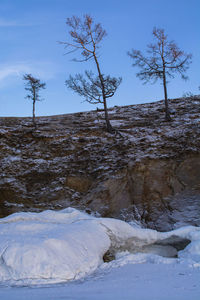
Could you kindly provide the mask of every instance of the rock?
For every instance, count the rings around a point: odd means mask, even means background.
[[[174,247],[166,245],[166,246],[154,244],[155,245],[150,245],[145,247],[140,251],[143,253],[151,253],[157,255],[164,256],[162,257],[167,257],[176,258],[178,255],[178,251]]]
[[[103,259],[103,261],[108,263],[109,262],[113,260],[115,260],[115,256],[114,253],[113,253],[109,250],[104,254]]]
[[[181,163],[177,169],[176,172],[177,177],[180,183],[184,186],[196,189],[200,189],[200,157],[191,157]]]
[[[190,244],[191,241],[188,239],[179,237],[174,235],[169,238],[167,238],[163,240],[157,242],[156,244],[158,245],[167,246],[171,246],[173,247],[178,251],[185,249],[185,247],[189,244]]]
[[[176,222],[180,221],[195,225],[200,224],[194,216],[200,214],[200,190],[196,178],[200,178],[200,169],[198,166],[200,159],[200,155],[194,155],[193,157],[189,156],[184,156],[178,160],[170,159],[147,159],[129,168],[127,172],[121,174],[120,178],[114,179],[109,179],[101,183],[87,194],[85,198],[85,206],[89,207],[94,211],[98,211],[101,215],[106,216],[119,217],[119,213],[126,209],[129,216],[132,212],[132,217],[154,229],[162,230],[170,230]],[[176,211],[180,212],[180,210],[186,211],[190,211],[190,213],[180,214],[180,220],[177,215],[176,220],[172,216],[172,210],[174,216]],[[187,195],[187,200],[183,202],[184,194]],[[191,219],[191,209],[193,210],[193,222]],[[182,195],[182,205],[180,202],[180,195]],[[191,197],[193,200],[193,205],[189,200]],[[193,175],[195,180],[189,180]],[[186,173],[187,167],[190,172]],[[184,182],[181,180],[184,176]],[[189,205],[190,209],[188,210]]]
[[[92,180],[89,178],[82,176],[68,176],[66,180],[66,186],[72,189],[81,193],[86,193],[89,189],[92,184]]]

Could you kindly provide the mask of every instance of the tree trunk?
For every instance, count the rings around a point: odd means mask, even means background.
[[[112,126],[109,120],[108,112],[107,107],[107,103],[105,93],[105,91],[103,79],[100,69],[100,67],[96,56],[95,53],[93,53],[94,57],[98,72],[98,75],[101,83],[102,91],[103,101],[105,117],[107,131],[110,133],[114,133],[115,131]]]
[[[165,105],[165,117],[166,121],[171,121],[171,117],[170,115],[168,101],[167,92],[166,77],[165,70],[165,66],[163,66],[163,85],[164,89]]]
[[[34,89],[33,102],[33,117],[32,115],[33,124],[36,130],[36,126],[35,115],[35,104],[36,100],[35,91]]]

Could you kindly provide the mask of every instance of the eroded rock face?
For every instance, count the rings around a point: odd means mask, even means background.
[[[172,229],[175,223],[181,222],[187,224],[200,225],[200,155],[190,155],[172,159],[146,159],[143,161],[129,166],[126,171],[121,173],[120,178],[114,179],[110,179],[100,184],[85,197],[85,205],[93,211],[97,210],[101,215],[108,216],[119,217],[119,211],[122,218],[129,220],[133,216],[137,220],[150,227],[161,230]]]
[[[75,190],[80,193],[86,193],[89,189],[92,184],[92,178],[90,178],[82,176],[68,176],[65,183],[68,188]]]
[[[36,131],[33,130],[31,118],[0,118],[0,217],[18,211],[40,211],[46,209],[60,209],[68,206],[72,206],[98,213],[104,216],[118,217],[129,220],[133,217],[147,226],[161,230],[167,230],[179,225],[188,224],[199,224],[200,180],[200,97],[184,99],[175,99],[170,101],[173,122],[164,122],[164,103],[160,102],[122,107],[115,107],[109,110],[111,123],[119,132],[115,135],[111,135],[106,132],[104,126],[104,113],[100,111],[37,118],[38,127]]]

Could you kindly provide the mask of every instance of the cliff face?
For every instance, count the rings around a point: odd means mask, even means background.
[[[175,223],[177,226],[187,224],[200,225],[200,155],[187,154],[179,157],[166,159],[146,159],[133,165],[130,163],[127,168],[118,178],[113,178],[101,183],[91,191],[84,200],[87,207],[90,207],[92,211],[96,210],[105,216],[109,216],[120,217],[128,221],[135,219],[147,226],[159,230],[169,230],[173,228]]]
[[[200,97],[170,100],[173,122],[165,122],[163,102],[111,108],[109,112],[112,125],[120,132],[113,136],[104,131],[103,111],[96,111],[56,116],[37,118],[38,129],[32,132],[31,118],[0,118],[0,162],[1,166],[0,181],[0,212],[1,216],[20,210],[39,211],[45,209],[59,209],[70,205],[98,213],[104,216],[113,216],[128,220],[135,219],[147,226],[161,230],[170,229],[181,224],[187,224],[200,225],[199,217],[200,213]]]

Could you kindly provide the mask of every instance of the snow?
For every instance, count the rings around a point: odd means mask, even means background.
[[[0,220],[0,299],[14,300],[37,299],[70,299],[79,300],[101,299],[129,300],[136,299],[145,300],[149,299],[160,300],[171,299],[176,300],[199,299],[200,291],[200,228],[191,226],[184,227],[168,232],[161,233],[154,230],[141,228],[138,224],[129,224],[120,220],[105,218],[97,218],[72,208],[68,208],[60,211],[46,211],[39,213],[23,212],[13,214]],[[178,252],[178,258],[170,258],[172,249],[170,245],[162,246],[161,242],[173,237],[186,238],[192,242],[183,250]],[[115,255],[115,259],[107,263],[103,262],[103,256],[108,250],[113,251]]]
[[[24,204],[22,203],[13,203],[15,202],[11,203],[13,202],[4,201],[4,205],[8,207],[20,207],[20,208],[24,207]]]
[[[179,270],[180,268],[196,274],[195,276],[200,276],[200,228],[191,226],[183,227],[170,232],[166,232],[162,233],[155,230],[139,228],[137,224],[132,226],[127,223],[120,220],[107,218],[97,218],[72,208],[68,208],[60,211],[46,211],[39,213],[22,212],[13,214],[7,217],[0,219],[0,285],[5,288],[0,290],[0,296],[7,291],[4,286],[37,286],[62,283],[66,285],[67,282],[74,282],[78,285],[77,280],[90,281],[103,276],[115,276],[116,268],[120,279],[120,272],[124,272],[124,268],[130,268],[131,275],[137,283],[137,278],[135,274],[135,268],[140,273],[142,269],[138,265],[144,264],[148,271],[151,267],[156,270],[154,265],[160,265],[161,274],[166,269],[166,265],[170,265],[170,273],[173,268]],[[191,243],[183,250],[178,252],[178,257],[174,258],[177,253],[175,248],[166,244],[167,239],[177,237],[190,239]],[[106,263],[103,262],[103,256],[108,250],[115,254],[115,259]],[[145,275],[141,273],[138,278]],[[129,279],[126,284],[131,284]],[[68,287],[73,289],[73,284]],[[112,282],[109,288],[112,290]],[[81,290],[80,285],[77,289]]]
[[[4,129],[0,129],[0,134],[2,134],[3,135],[8,133],[8,131]]]
[[[0,295],[1,299],[12,300],[39,300],[37,299],[48,300],[66,299],[75,300],[134,300],[132,299],[141,300],[170,300],[168,299],[177,300],[199,300],[200,289],[199,284],[200,278],[198,269],[192,269],[183,265],[165,264],[127,264],[122,267],[113,269],[107,272],[99,273],[94,276],[83,281],[67,283],[69,284],[50,285],[43,287],[8,287],[10,286],[0,288]]]
[[[9,162],[13,162],[21,160],[21,157],[19,156],[11,156],[11,155],[5,158],[5,160]]]
[[[111,120],[110,122],[112,126],[119,126],[124,124],[124,120],[120,120],[119,119],[115,120]]]

